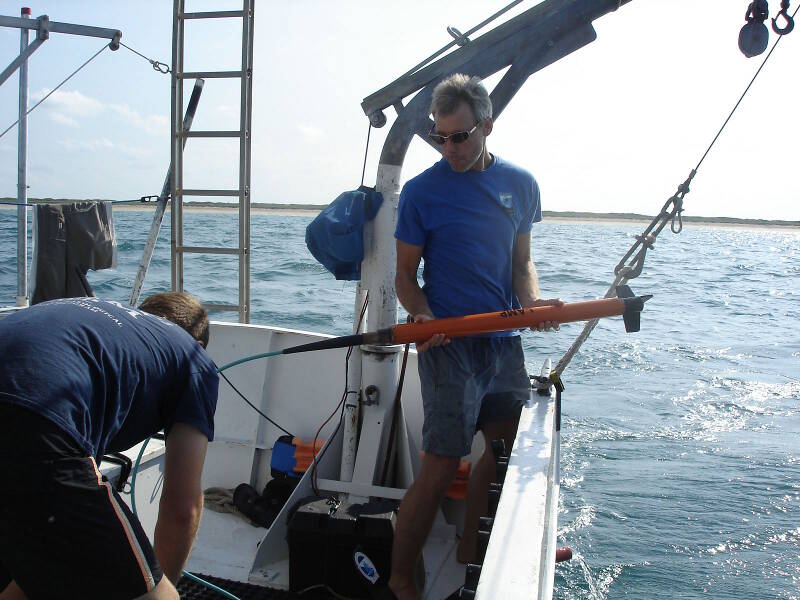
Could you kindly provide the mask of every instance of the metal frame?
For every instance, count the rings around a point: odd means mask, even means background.
[[[46,14],[34,19],[25,16],[19,17],[0,16],[0,26],[19,28],[26,37],[29,30],[37,30],[37,39],[27,47],[21,47],[20,54],[0,75],[0,85],[19,67],[48,39],[50,32],[57,33],[62,33],[92,37],[106,38],[111,40],[109,48],[117,51],[122,34],[120,30],[58,22],[51,22]]]
[[[184,12],[185,0],[175,0],[173,13],[172,102],[171,118],[172,126],[172,164],[171,257],[171,281],[173,291],[184,291],[184,255],[189,254],[225,254],[238,256],[238,304],[223,304],[205,303],[206,309],[238,312],[239,322],[250,323],[250,222],[252,83],[254,0],[243,0],[242,11]],[[185,20],[242,18],[242,40],[241,69],[237,71],[184,72],[185,32]],[[240,91],[240,127],[238,131],[190,131],[180,123],[183,109],[184,81],[190,78],[201,79],[239,78],[241,82]],[[200,138],[239,138],[239,166],[238,189],[197,189],[184,187],[183,172],[183,149],[189,137]],[[214,196],[237,197],[239,210],[238,219],[238,247],[231,248],[183,245],[183,196]]]
[[[19,68],[20,69],[19,86],[18,155],[18,169],[17,202],[18,206],[17,233],[17,305],[23,307],[29,305],[27,277],[27,150],[28,58],[49,38],[50,32],[105,38],[111,39],[109,46],[111,50],[117,50],[122,36],[121,30],[49,21],[47,14],[34,19],[29,18],[30,9],[22,8],[20,17],[0,16],[0,26],[19,28],[21,33],[20,46],[20,53],[0,75],[0,86]],[[33,43],[28,43],[29,30],[36,30],[37,36]]]

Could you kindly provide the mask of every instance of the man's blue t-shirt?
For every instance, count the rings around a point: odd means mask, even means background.
[[[211,440],[214,432],[213,422],[218,390],[218,375],[214,364],[201,345],[178,325],[147,313],[95,298],[70,298],[38,304],[0,320],[0,400],[29,409],[47,418],[73,437],[91,456],[100,457],[107,452],[125,450],[163,428],[167,431],[177,422],[194,426]]]
[[[497,311],[519,306],[512,287],[512,258],[516,235],[530,232],[532,224],[541,220],[540,195],[538,185],[530,173],[494,155],[494,160],[488,168],[482,171],[455,172],[444,158],[405,184],[400,196],[398,222],[394,237],[408,244],[423,246],[423,291],[436,318]]]

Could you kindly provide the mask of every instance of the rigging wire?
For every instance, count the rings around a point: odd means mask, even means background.
[[[167,64],[151,59],[127,45],[120,41],[119,44],[134,53],[146,60],[152,65],[153,69],[163,74],[167,74],[171,72],[170,68]]]
[[[365,152],[360,187],[364,186],[364,181],[367,162],[368,152],[370,140],[370,136],[372,125],[368,120],[368,130],[366,142]]]
[[[99,55],[104,50],[110,46],[106,44],[67,77],[25,113],[26,117],[29,114],[63,85]],[[0,139],[9,131],[18,124],[20,119],[18,119],[0,134]]]
[[[697,171],[718,138],[744,98],[781,40],[785,36],[779,35],[769,52],[764,59],[739,99],[724,122],[722,126],[705,152],[693,171]],[[800,9],[799,5],[795,10],[792,16],[792,20]]]
[[[83,202],[100,202],[113,204],[132,204],[137,203],[145,204],[150,202],[149,198],[157,198],[157,196],[143,196],[138,199],[122,200],[72,200],[40,202],[34,202],[22,203],[16,202],[0,201],[0,205],[17,206],[23,206],[28,208],[32,208],[40,204],[54,205],[69,204]]]
[[[671,230],[677,234],[682,230],[681,218],[683,198],[689,191],[689,186],[704,160],[750,89],[782,38],[782,33],[775,42],[708,147],[695,167],[684,182],[678,186],[677,192],[667,200],[662,209],[641,235],[636,236],[636,241],[620,261],[615,268],[615,277],[604,297],[608,298],[616,296],[616,286],[627,283],[631,279],[637,278],[642,271],[647,250],[653,248],[656,238],[670,220]],[[553,370],[559,377],[598,323],[599,319],[592,319],[585,324],[583,329],[559,361]],[[799,5],[792,14],[793,19],[800,9]],[[635,254],[637,254],[626,266],[625,262]]]
[[[498,18],[503,14],[523,1],[524,0],[515,0],[463,34],[454,39],[449,43],[396,79],[395,82],[400,80],[414,73],[444,53],[455,45],[462,45],[459,43],[468,40],[468,36],[479,30],[494,20]]]
[[[26,112],[26,116],[29,114],[70,79],[99,55],[104,50],[110,46],[110,44],[103,44],[105,45],[74,71],[38,102]],[[153,69],[163,74],[167,74],[171,72],[169,66],[159,61],[152,60],[124,43],[120,41],[119,44],[134,53],[140,56],[149,62],[153,67]],[[0,134],[0,139],[20,122],[18,120],[13,123]]]

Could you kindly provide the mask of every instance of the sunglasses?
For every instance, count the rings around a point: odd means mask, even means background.
[[[442,135],[434,132],[435,124],[431,129],[428,135],[433,142],[439,145],[444,145],[449,140],[455,144],[460,144],[467,140],[469,137],[476,129],[480,123],[479,120],[472,129],[468,131],[463,131],[457,132],[447,135]]]

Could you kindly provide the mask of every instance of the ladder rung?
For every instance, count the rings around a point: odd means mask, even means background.
[[[180,18],[187,19],[203,19],[222,18],[243,17],[244,12],[240,10],[236,11],[211,11],[201,12],[183,13],[179,15]]]
[[[240,309],[240,305],[226,304],[204,303],[203,305],[207,310],[212,311],[233,311],[238,312]]]
[[[200,78],[204,79],[211,78],[241,78],[245,73],[245,71],[237,70],[239,71],[204,71],[190,72],[176,73],[176,78],[191,79],[196,79]]]
[[[194,246],[176,246],[176,252],[187,254],[187,253],[198,254],[214,254],[237,255],[244,254],[246,253],[239,248],[211,247]]]
[[[196,131],[184,132],[184,137],[191,138],[189,137],[200,138],[241,138],[241,131],[237,130],[229,131],[221,131]]]
[[[186,196],[241,196],[240,190],[198,189],[183,189],[179,194]]]

